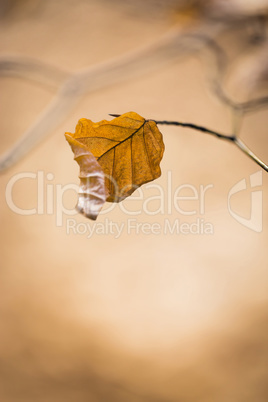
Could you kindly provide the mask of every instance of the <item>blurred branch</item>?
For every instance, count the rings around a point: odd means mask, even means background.
[[[160,68],[179,58],[199,49],[205,44],[195,39],[202,35],[213,37],[225,27],[222,23],[216,23],[209,26],[205,25],[195,31],[193,35],[186,35],[177,27],[168,32],[155,42],[149,45],[112,60],[85,69],[72,74],[60,70],[34,60],[27,60],[23,58],[5,57],[0,58],[0,75],[13,75],[35,80],[39,83],[54,86],[58,84],[65,78],[56,95],[52,101],[36,120],[21,137],[5,154],[0,157],[0,172],[14,165],[45,137],[60,124],[77,103],[83,95],[126,80],[136,78],[144,74]]]
[[[12,56],[7,57],[1,56],[0,59],[0,76],[11,76],[24,79],[30,80],[42,85],[56,89],[67,79],[70,74],[69,72],[65,71],[41,62],[34,59]]]
[[[82,96],[109,86],[128,80],[132,80],[163,67],[180,58],[202,49],[208,49],[213,56],[214,66],[210,79],[211,89],[221,102],[228,106],[237,119],[245,113],[257,110],[259,108],[268,106],[268,96],[239,103],[233,100],[224,90],[222,86],[228,65],[228,58],[223,48],[213,39],[221,33],[226,33],[230,28],[230,21],[226,20],[202,21],[196,28],[186,32],[177,26],[165,34],[159,39],[151,44],[114,59],[73,73],[65,71],[36,60],[8,56],[0,58],[0,76],[13,76],[34,81],[39,84],[53,89],[58,88],[57,93],[50,103],[31,126],[25,131],[21,137],[4,155],[0,156],[0,171],[11,167],[23,157],[36,145],[59,125],[63,122],[67,115],[75,106]],[[237,131],[234,130],[236,136],[226,136],[198,126],[193,127],[190,123],[177,123],[181,125],[198,129],[225,139],[231,140],[245,153],[266,169],[266,165],[257,158],[237,137]],[[174,122],[163,122],[161,124],[174,124]]]
[[[260,108],[268,106],[268,96],[252,99],[248,101],[242,102],[236,102],[227,94],[223,88],[222,84],[224,80],[227,71],[228,63],[228,59],[226,53],[222,47],[212,38],[204,36],[200,36],[195,40],[199,40],[203,42],[208,50],[210,51],[214,59],[214,67],[210,69],[209,81],[212,92],[218,97],[220,101],[228,106],[235,111],[242,113],[252,112]]]

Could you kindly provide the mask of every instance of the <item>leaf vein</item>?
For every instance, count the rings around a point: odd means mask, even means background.
[[[85,137],[81,137],[77,138],[77,140],[86,139],[95,139],[95,138],[99,139],[103,139],[108,140],[110,141],[119,143],[120,141],[105,137],[97,136],[99,137],[87,136]]]
[[[147,146],[145,139],[144,126],[143,127],[143,137],[145,148],[146,153],[147,157],[148,163],[149,166],[151,171],[152,177],[154,177],[153,170],[151,165],[151,161],[150,160],[148,151]]]
[[[114,148],[121,145],[122,144],[130,138],[134,136],[143,126],[144,128],[144,125],[146,121],[144,121],[144,122],[136,131],[131,134],[126,138],[117,144],[112,147],[108,150],[104,152],[101,156],[97,158],[98,161],[106,154]]]

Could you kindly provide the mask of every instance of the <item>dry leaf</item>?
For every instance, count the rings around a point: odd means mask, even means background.
[[[80,166],[80,183],[77,207],[77,210],[89,218],[95,220],[97,217],[102,207],[106,200],[105,187],[105,178],[102,170],[96,159],[90,151],[86,147],[71,136],[66,133],[65,136],[71,147],[74,154],[74,158]]]
[[[119,202],[128,196],[141,185],[157,178],[161,175],[160,164],[164,150],[162,135],[154,121],[147,120],[132,111],[110,121],[104,120],[98,123],[94,123],[90,120],[84,118],[79,120],[74,134],[68,133],[64,135],[71,146],[77,162],[80,166],[80,175],[81,181],[79,195],[78,210],[92,219],[96,218],[105,200],[112,202]]]

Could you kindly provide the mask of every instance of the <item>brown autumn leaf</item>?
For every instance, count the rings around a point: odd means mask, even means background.
[[[161,175],[160,164],[164,150],[162,135],[154,121],[145,119],[136,113],[130,112],[109,121],[103,120],[98,123],[94,123],[90,120],[83,118],[79,120],[74,134],[66,133],[65,136],[73,151],[77,162],[80,166],[80,184],[79,199],[77,209],[91,219],[95,219],[105,201],[118,202],[126,198],[141,185],[157,178]]]

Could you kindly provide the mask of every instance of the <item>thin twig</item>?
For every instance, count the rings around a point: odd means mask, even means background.
[[[171,125],[180,126],[190,128],[206,133],[216,136],[218,138],[230,141],[234,143],[238,148],[266,171],[268,172],[268,166],[248,148],[237,136],[233,135],[228,135],[222,134],[212,130],[206,128],[202,126],[197,125],[190,123],[185,123],[173,121],[159,121],[153,120],[156,124]]]
[[[235,138],[234,141],[235,145],[240,149],[248,156],[253,160],[266,171],[268,172],[268,166],[250,150],[239,138]]]
[[[197,125],[190,123],[186,123],[171,121],[156,121],[154,120],[156,124],[171,125],[180,126],[190,128],[207,133],[218,137],[219,138],[227,140],[234,141],[235,137],[234,136],[230,136],[223,134],[217,132],[206,128],[202,126]]]

